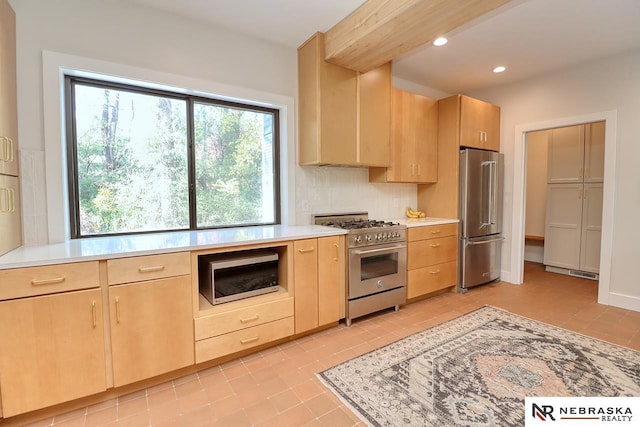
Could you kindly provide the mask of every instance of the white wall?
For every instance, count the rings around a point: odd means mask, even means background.
[[[43,51],[112,64],[118,64],[137,70],[149,70],[149,76],[167,76],[187,82],[213,82],[206,87],[223,85],[295,99],[297,88],[296,50],[118,0],[10,0],[17,17],[18,107],[24,235],[25,245],[49,244],[57,240],[49,237],[56,234],[57,218],[62,213],[49,211],[46,194],[45,158],[61,157],[61,142],[51,141],[45,130],[43,81],[53,76],[43,76]],[[415,185],[368,184],[366,169],[301,167],[297,166],[295,123],[290,123],[289,136],[291,148],[287,154],[292,161],[290,168],[291,186],[286,189],[292,203],[288,207],[289,223],[309,224],[311,214],[350,210],[369,211],[371,217],[382,218],[400,217],[406,206],[417,204]],[[63,194],[54,194],[49,199],[63,198]],[[310,35],[317,29],[309,28]]]
[[[526,190],[526,214],[525,235],[540,236],[544,237],[545,233],[545,220],[547,184],[547,165],[548,139],[551,131],[547,130],[527,133],[526,147],[527,153]]]
[[[544,237],[545,233],[546,200],[547,178],[547,158],[549,130],[528,132],[526,136],[526,202],[525,235],[538,236]],[[525,239],[524,260],[533,262],[542,263],[544,256],[544,246],[543,242]]]
[[[516,129],[527,124],[540,122],[559,121],[568,117],[597,115],[603,112],[614,112],[616,128],[611,130],[615,137],[615,147],[607,147],[608,152],[615,152],[615,159],[606,158],[605,163],[611,162],[615,174],[612,178],[613,193],[610,206],[604,207],[613,211],[612,226],[609,289],[605,296],[600,288],[600,301],[640,311],[640,282],[637,278],[637,243],[640,239],[640,229],[637,224],[640,213],[640,176],[637,165],[640,158],[640,68],[640,50],[596,62],[534,78],[524,82],[492,88],[469,94],[501,106],[501,150],[505,155],[505,172],[504,227],[506,239],[503,252],[503,270],[512,269],[512,214],[514,210],[514,167],[521,167],[519,160],[514,158],[514,148],[523,141],[516,141]]]

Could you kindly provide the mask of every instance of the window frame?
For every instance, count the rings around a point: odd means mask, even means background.
[[[281,224],[281,166],[280,109],[258,105],[172,91],[79,76],[68,74],[63,75],[65,139],[67,170],[68,210],[69,208],[68,222],[71,239],[79,239],[99,237],[161,233],[180,231],[191,231],[276,225]],[[162,97],[186,101],[186,107],[188,201],[189,211],[189,228],[180,228],[81,235],[80,218],[76,124],[75,119],[75,93],[74,89],[76,84]],[[272,115],[273,140],[272,144],[274,221],[270,222],[261,222],[197,227],[197,216],[195,179],[196,175],[195,165],[194,130],[194,103],[211,105],[264,113]]]

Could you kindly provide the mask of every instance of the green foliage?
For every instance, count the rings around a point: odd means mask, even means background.
[[[195,109],[195,121],[197,218],[199,227],[261,222],[262,196],[262,130],[263,114],[241,110],[202,104],[196,104]]]
[[[76,116],[78,185],[81,229],[81,235],[189,228],[189,208],[186,101],[85,86],[77,85],[76,111],[83,111]],[[272,115],[211,104],[196,103],[194,107],[195,192],[198,228],[269,222],[273,220],[271,212],[263,219],[263,181],[272,183],[272,169],[263,167],[263,150],[271,157],[270,136],[264,137],[265,130],[271,123]]]

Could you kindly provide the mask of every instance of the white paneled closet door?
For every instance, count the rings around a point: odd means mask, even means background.
[[[584,166],[584,141],[585,125],[578,125],[561,128],[553,129],[549,138],[548,153],[548,163],[547,168],[549,184],[583,182]]]
[[[584,160],[584,182],[604,182],[604,161],[605,139],[605,121],[590,123],[585,126],[585,137]]]
[[[582,218],[583,206],[582,199],[583,183],[574,184],[556,184],[548,185],[544,255],[544,264],[569,269],[578,269],[580,265],[581,236],[582,232]]]
[[[603,183],[585,183],[583,191],[582,230],[581,236],[580,263],[580,270],[595,273],[599,273],[600,255],[603,194]]]

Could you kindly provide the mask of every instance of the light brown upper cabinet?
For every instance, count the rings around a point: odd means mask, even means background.
[[[457,218],[459,213],[458,205],[459,181],[459,155],[460,147],[475,147],[488,150],[499,151],[500,107],[459,94],[438,100],[438,176],[437,183],[418,185],[418,209],[426,211],[428,216],[448,218]]]
[[[7,0],[0,0],[0,95],[0,142],[0,174],[18,176],[18,152],[17,117],[17,89],[16,66],[16,33],[15,14]]]
[[[299,144],[299,164],[305,165],[379,166],[384,167],[389,166],[390,101],[391,93],[391,65],[388,63],[366,73],[361,73],[328,63],[324,59],[324,35],[319,32],[298,48]]]
[[[494,151],[500,151],[500,108],[489,103],[462,95],[456,95],[459,100],[459,125],[460,135],[459,146],[476,148]]]
[[[0,0],[0,235],[3,239],[0,243],[0,255],[22,245],[22,232],[20,206],[20,194],[18,174],[18,145],[17,122],[16,49],[16,33],[15,14],[7,0]]]
[[[419,183],[433,183],[437,181],[437,150],[438,104],[436,100],[394,88],[392,92],[391,105],[391,166],[387,168],[369,168],[369,182],[396,182]]]

